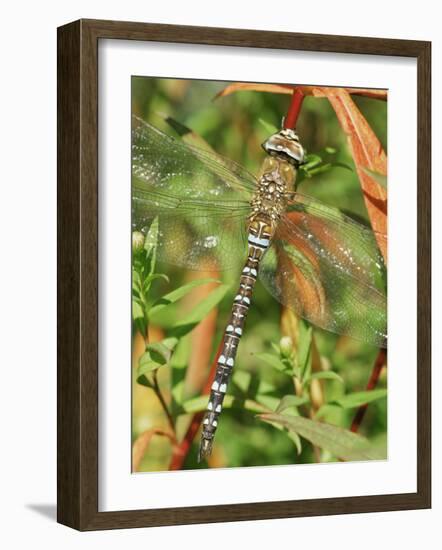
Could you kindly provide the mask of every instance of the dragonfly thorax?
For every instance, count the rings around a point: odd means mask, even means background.
[[[262,173],[258,183],[257,189],[251,201],[252,211],[251,220],[259,214],[268,217],[272,224],[275,224],[285,210],[287,193],[293,190],[294,183],[296,172],[293,166],[286,161],[269,157],[264,161]]]

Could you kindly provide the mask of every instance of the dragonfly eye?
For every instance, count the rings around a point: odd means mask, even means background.
[[[297,167],[304,162],[304,150],[296,133],[290,129],[284,129],[279,132],[274,134],[267,139],[262,145],[265,151],[270,155],[286,160]]]

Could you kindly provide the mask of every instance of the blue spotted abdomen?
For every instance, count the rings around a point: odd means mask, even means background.
[[[199,460],[210,454],[214,437],[218,424],[218,419],[221,412],[224,398],[235,361],[238,347],[251,301],[254,286],[257,278],[260,260],[270,244],[272,229],[270,224],[265,220],[258,218],[250,222],[248,238],[248,256],[241,275],[239,288],[234,300],[229,320],[225,330],[222,349],[217,362],[217,369],[211,389],[208,405],[203,421],[201,440],[199,455]]]

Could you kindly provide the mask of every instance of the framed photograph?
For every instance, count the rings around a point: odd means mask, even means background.
[[[430,87],[431,45],[427,42],[88,20],[80,20],[58,28],[58,522],[80,530],[106,529],[426,508],[431,506],[430,397]]]

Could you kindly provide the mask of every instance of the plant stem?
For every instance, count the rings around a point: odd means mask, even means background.
[[[169,470],[180,470],[182,467],[186,459],[191,448],[192,444],[201,424],[205,411],[194,413],[186,433],[181,443],[174,448],[172,458],[169,466]],[[206,383],[202,391],[201,395],[208,395],[215,376],[219,355],[221,354],[223,346],[223,341],[221,341],[214,360],[211,366]]]
[[[152,374],[152,383],[153,389],[158,398],[166,416],[173,433],[175,435],[175,427],[174,422],[166,402],[162,393],[159,386],[157,374],[157,370],[154,370]],[[149,342],[148,335],[147,333],[144,337],[145,349]]]
[[[181,443],[174,448],[172,458],[169,466],[169,470],[180,470],[182,467],[186,459],[192,445],[194,439],[198,431],[204,415],[204,412],[198,412],[193,415],[192,419],[185,436]]]
[[[175,427],[173,419],[160,389],[157,377],[157,373],[156,369],[153,373],[153,388],[158,398],[167,417],[170,426],[173,432],[174,434],[175,432]]]
[[[133,444],[132,449],[132,472],[139,472],[139,467],[144,456],[147,450],[154,435],[157,435],[167,437],[170,441],[172,445],[176,445],[176,439],[175,435],[164,430],[160,428],[153,428],[146,431],[139,435]]]
[[[370,377],[366,389],[368,391],[373,390],[377,385],[382,369],[386,363],[387,357],[387,350],[381,349],[378,354],[374,363]],[[368,406],[368,404],[362,404],[357,410],[354,417],[350,430],[353,432],[357,432],[361,424]]]
[[[295,129],[300,112],[304,98],[303,92],[297,87],[293,92],[291,98],[291,102],[288,110],[287,115],[284,120],[284,124],[283,125],[285,129]]]

